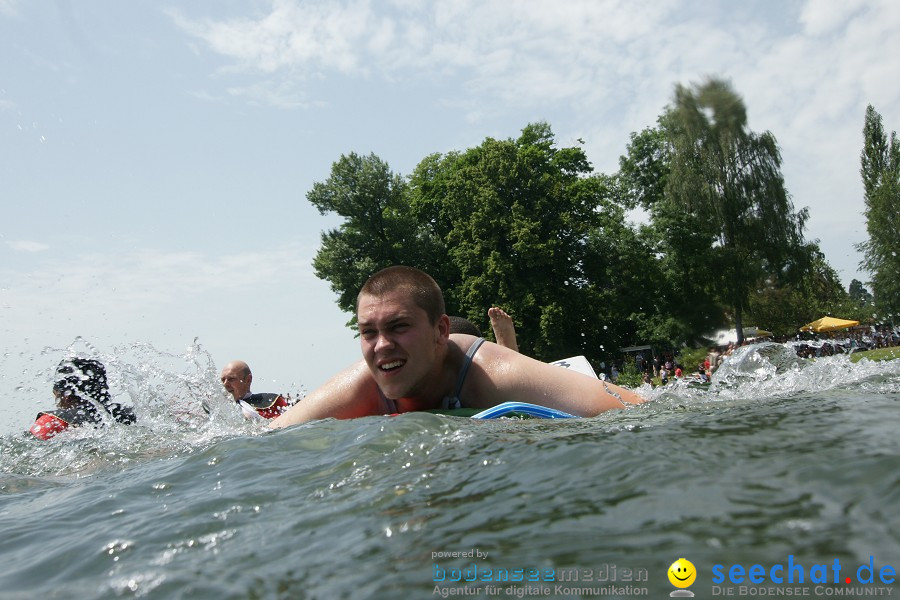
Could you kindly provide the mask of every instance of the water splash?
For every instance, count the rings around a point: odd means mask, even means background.
[[[195,452],[223,438],[245,435],[258,435],[266,430],[265,424],[243,420],[219,382],[215,361],[196,339],[180,354],[161,351],[149,343],[139,342],[104,349],[80,337],[64,348],[45,347],[40,353],[41,366],[32,371],[25,370],[19,392],[40,400],[38,406],[41,411],[53,409],[51,389],[58,360],[65,355],[97,358],[106,366],[110,391],[115,402],[133,406],[138,418],[137,425],[122,425],[109,418],[100,428],[82,427],[67,431],[50,440],[37,440],[26,432],[0,437],[0,472],[11,476],[0,478],[0,491],[28,485],[29,478],[50,476],[81,477],[112,468],[119,468],[132,462]],[[203,402],[210,407],[209,415],[202,409]],[[31,424],[23,421],[23,430]]]
[[[715,372],[712,379],[712,390],[737,388],[742,384],[756,384],[774,379],[793,371],[798,371],[810,365],[798,358],[795,352],[791,348],[784,345],[773,343],[759,343],[738,348]]]
[[[77,428],[48,441],[36,440],[25,433],[0,437],[0,478],[0,493],[54,484],[54,478],[81,477],[139,462],[195,453],[225,439],[243,436],[258,436],[267,431],[265,423],[245,420],[221,388],[213,358],[196,339],[181,353],[164,352],[145,342],[120,345],[107,350],[80,338],[65,348],[44,348],[40,366],[23,385],[35,397],[47,397],[57,361],[66,353],[90,354],[106,363],[113,400],[134,406],[139,422],[131,427],[109,422],[104,428]],[[780,398],[856,388],[876,394],[900,394],[900,360],[879,362],[864,360],[853,364],[846,355],[814,359],[799,359],[789,346],[770,343],[741,347],[720,366],[708,387],[681,380],[650,390],[648,385],[639,391],[653,401],[636,410],[608,412],[597,419],[560,428],[560,435],[576,434],[582,426],[602,428],[610,432],[648,427],[671,420],[675,413],[719,410]],[[344,423],[320,423],[318,426],[344,428]],[[211,407],[208,415],[201,407],[204,400]],[[410,420],[399,420],[388,425],[398,427]],[[51,399],[42,403],[41,409],[50,409]],[[516,423],[516,435],[521,435],[524,427]]]
[[[849,355],[837,355],[812,359],[798,358],[791,345],[768,342],[741,347],[725,360],[713,374],[711,382],[708,386],[701,386],[684,379],[652,390],[645,385],[641,392],[654,399],[668,399],[686,402],[758,401],[779,397],[861,387],[868,391],[881,394],[900,392],[900,360],[888,361],[874,361],[863,359],[855,363],[851,361]]]

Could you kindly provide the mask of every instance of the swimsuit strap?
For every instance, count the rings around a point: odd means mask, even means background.
[[[455,391],[453,396],[447,396],[443,398],[442,405],[443,410],[462,408],[460,397],[460,393],[463,386],[470,366],[474,356],[477,351],[484,342],[484,338],[480,337],[468,348],[457,381]]]
[[[396,403],[393,399],[388,398],[383,392],[380,387],[376,386],[379,395],[382,402],[382,414],[391,415],[396,414],[399,412],[397,408]]]

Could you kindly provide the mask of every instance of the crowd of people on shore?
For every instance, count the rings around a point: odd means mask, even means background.
[[[802,332],[793,338],[775,340],[791,345],[799,358],[815,358],[873,350],[900,346],[900,329],[887,324],[881,324],[874,326],[862,326],[836,332],[821,334]]]
[[[765,341],[791,345],[799,358],[816,358],[900,346],[900,329],[887,324],[874,326],[856,327],[852,329],[824,334],[801,332],[794,336],[769,337],[745,339],[739,344],[732,342],[725,345],[715,345],[708,348],[706,357],[696,365],[684,365],[674,351],[648,352],[649,358],[642,351],[627,355],[613,362],[609,371],[610,380],[617,383],[622,372],[632,364],[644,384],[665,385],[672,380],[685,380],[698,383],[710,382],[713,373],[738,347]]]
[[[641,383],[653,386],[666,385],[671,381],[684,380],[696,383],[706,383],[710,381],[713,373],[736,348],[735,343],[730,343],[724,346],[711,346],[703,360],[696,365],[685,365],[674,351],[651,352],[649,358],[642,352],[637,352],[633,356],[627,355],[616,361],[610,367],[609,378],[615,383],[619,382],[621,374],[632,365],[640,377]]]

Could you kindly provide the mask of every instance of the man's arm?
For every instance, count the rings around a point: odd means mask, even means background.
[[[476,354],[473,366],[478,366],[470,371],[471,383],[464,388],[462,396],[465,403],[486,408],[508,401],[528,402],[585,417],[595,416],[607,410],[625,408],[626,404],[640,404],[646,400],[635,393],[610,383],[573,371],[538,361],[494,344],[485,343]]]
[[[283,414],[270,422],[269,428],[280,428],[313,420],[328,418],[346,419],[380,414],[380,405],[377,387],[364,361],[360,361],[336,375],[327,382],[309,394]]]

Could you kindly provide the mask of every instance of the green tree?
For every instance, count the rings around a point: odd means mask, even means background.
[[[624,224],[624,212],[608,198],[612,195],[608,179],[594,175],[581,147],[557,148],[551,128],[546,122],[527,125],[518,139],[498,140],[487,138],[480,146],[461,152],[430,156],[423,160],[410,178],[411,203],[418,222],[428,224],[438,245],[446,250],[446,261],[456,273],[447,273],[443,284],[449,304],[487,331],[486,308],[497,303],[507,308],[517,321],[520,350],[547,360],[580,353],[596,359],[604,345],[591,331],[610,331],[597,325],[600,308],[596,303],[600,290],[591,287],[585,263],[589,237],[600,228],[616,235]]]
[[[633,287],[649,297],[641,304],[652,304],[632,316],[640,343],[651,343],[657,346],[691,344],[698,342],[702,337],[723,324],[724,315],[715,293],[719,279],[711,249],[717,235],[707,218],[699,218],[666,194],[666,187],[671,170],[674,148],[667,135],[666,120],[663,116],[658,126],[632,135],[625,155],[620,157],[619,186],[624,205],[641,207],[649,213],[650,223],[641,229],[641,239],[647,249],[645,263],[647,271],[652,274],[652,284]]]
[[[867,305],[872,303],[874,299],[872,295],[864,286],[862,282],[856,279],[853,279],[850,284],[848,290],[849,297],[854,301],[862,305]]]
[[[673,146],[662,129],[647,130],[638,135],[621,172],[614,177],[593,173],[581,147],[558,147],[549,124],[528,124],[517,139],[497,140],[489,138],[475,148],[425,157],[408,179],[394,173],[378,157],[349,154],[334,163],[329,179],[314,186],[307,197],[323,214],[337,213],[343,224],[326,232],[314,263],[317,275],[329,281],[339,296],[339,306],[352,314],[357,290],[371,273],[389,264],[412,264],[432,274],[444,290],[449,313],[468,317],[489,335],[486,309],[496,303],[510,311],[516,321],[521,350],[546,361],[580,353],[597,362],[618,353],[619,347],[649,342],[659,347],[694,339],[724,318],[714,293],[718,279],[712,250],[716,231],[669,198],[665,190]],[[651,211],[651,223],[637,229],[627,223],[624,212],[639,205]]]
[[[891,133],[889,141],[882,125],[881,115],[870,104],[866,111],[863,131],[864,143],[861,155],[861,174],[864,187],[868,240],[857,246],[863,251],[865,259],[859,265],[873,276],[871,282],[876,308],[881,318],[896,319],[900,311],[900,256],[898,252],[900,236],[900,145],[895,132]]]
[[[666,187],[667,196],[690,215],[691,221],[699,226],[707,222],[715,233],[715,241],[710,251],[714,266],[711,277],[718,278],[720,298],[731,310],[739,340],[742,341],[743,317],[748,307],[750,294],[767,275],[782,280],[788,277],[799,278],[806,267],[809,257],[802,235],[807,210],[795,211],[786,191],[780,170],[781,156],[774,136],[769,131],[759,135],[748,130],[745,104],[726,81],[711,79],[690,89],[677,85],[674,105],[664,117],[667,135],[673,146],[671,166]]]
[[[316,275],[330,282],[332,290],[338,294],[338,304],[342,310],[354,314],[356,294],[368,277],[381,268],[395,264],[427,267],[436,248],[427,229],[420,226],[413,218],[406,199],[406,181],[400,176],[390,171],[389,166],[375,155],[363,156],[352,153],[333,163],[330,176],[324,183],[316,183],[307,195],[307,199],[323,214],[335,213],[345,219],[341,225],[322,233],[322,244],[313,262]]]
[[[581,327],[592,350],[618,355],[620,347],[649,343],[661,347],[668,346],[673,338],[667,335],[666,327],[670,324],[662,291],[665,281],[652,245],[642,231],[633,229],[625,220],[626,205],[609,200],[602,202],[598,215],[601,221],[589,234],[586,241],[583,268],[586,284],[587,314]],[[600,177],[608,183],[610,198],[616,196],[613,178]]]
[[[646,128],[638,133],[632,133],[624,155],[620,156],[619,163],[618,182],[622,204],[630,208],[637,206],[649,211],[665,198],[665,188],[670,170],[672,149],[663,126]]]

